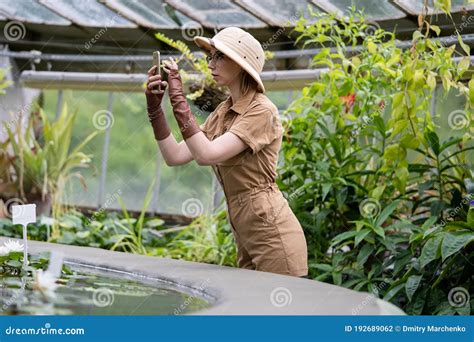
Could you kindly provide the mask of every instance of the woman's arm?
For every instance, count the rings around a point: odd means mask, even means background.
[[[191,111],[184,94],[182,82],[178,70],[178,66],[174,60],[170,59],[162,69],[168,74],[169,94],[170,100],[173,108],[173,112],[181,131],[185,143],[191,156],[184,152],[184,161],[186,158],[194,158],[199,165],[213,165],[226,160],[240,153],[248,147],[238,136],[231,132],[226,133],[211,142],[202,131],[196,121],[194,116]]]
[[[230,158],[240,153],[248,147],[242,140],[232,133],[228,132],[214,140],[210,142],[203,132],[199,132],[185,141],[178,143],[171,133],[167,138],[158,141],[160,150],[167,165],[172,166],[182,165],[194,160],[200,165],[214,165]]]
[[[186,164],[193,159],[192,155],[184,142],[178,144],[171,131],[168,124],[163,110],[161,104],[165,91],[168,85],[167,81],[162,81],[160,75],[155,74],[157,66],[154,66],[148,70],[148,78],[145,93],[147,104],[147,109],[149,120],[153,129],[154,134],[162,154],[163,158],[168,166],[173,166]],[[161,86],[161,89],[156,89],[157,86]]]
[[[159,147],[163,157],[165,161],[168,166],[176,166],[185,164],[189,162],[194,159],[188,147],[184,141],[179,142],[178,144],[173,134],[170,134],[168,137],[162,140],[158,140]]]
[[[249,147],[236,135],[230,132],[226,133],[210,142],[203,132],[198,132],[185,140],[188,150],[192,158],[194,158],[199,165],[214,165],[233,157]]]

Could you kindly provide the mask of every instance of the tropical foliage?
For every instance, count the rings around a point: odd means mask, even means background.
[[[287,194],[293,209],[304,227],[309,246],[311,274],[313,278],[359,290],[368,291],[393,302],[411,314],[469,314],[472,310],[469,296],[472,292],[474,226],[466,222],[470,196],[474,196],[472,153],[472,135],[474,131],[471,119],[474,107],[474,80],[465,78],[470,64],[468,47],[459,40],[460,50],[453,44],[447,47],[431,37],[439,34],[439,28],[422,17],[419,30],[414,32],[411,48],[404,50],[397,46],[394,34],[369,26],[361,15],[355,13],[348,21],[334,26],[334,17],[322,16],[312,25],[301,18],[295,29],[304,47],[316,47],[320,50],[313,58],[312,65],[328,68],[319,78],[303,89],[301,97],[293,102],[286,112],[286,134],[282,150],[285,162],[280,171],[279,185]],[[448,112],[433,114],[431,103],[439,81],[444,92],[454,91],[465,99],[465,106],[456,113],[462,117],[454,123]],[[461,291],[465,298],[461,305],[453,305],[453,292]],[[440,140],[440,131],[452,130],[449,138]]]

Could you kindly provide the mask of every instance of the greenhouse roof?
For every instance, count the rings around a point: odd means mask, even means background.
[[[18,0],[14,1],[0,0],[0,44],[8,45],[8,50],[0,51],[0,56],[12,58],[17,62],[20,71],[33,70],[68,72],[120,72],[124,73],[143,72],[150,65],[152,51],[160,50],[163,56],[176,54],[176,50],[154,37],[158,31],[173,39],[185,41],[192,49],[198,49],[192,42],[192,38],[197,35],[212,36],[220,29],[230,26],[238,26],[247,30],[266,46],[268,50],[276,52],[274,61],[265,65],[266,70],[305,69],[308,65],[308,56],[295,45],[296,33],[291,30],[301,14],[311,22],[318,19],[310,13],[331,13],[344,20],[353,8],[364,13],[367,21],[373,26],[396,32],[397,39],[410,41],[412,33],[418,28],[418,14],[424,10],[424,0],[181,0]],[[451,0],[453,21],[443,14],[432,17],[433,23],[441,28],[441,37],[450,37],[454,32],[453,20],[464,37],[474,33],[474,26],[471,21],[471,14],[474,9],[474,0]],[[429,13],[434,13],[433,0],[429,0]],[[38,54],[38,58],[31,58],[32,53]],[[474,41],[470,39],[465,42],[469,45]]]
[[[378,21],[399,19],[419,14],[423,9],[424,0],[295,0],[288,1],[280,0],[147,0],[83,0],[79,1],[55,0],[24,0],[8,1],[2,0],[0,4],[0,20],[16,20],[32,24],[43,24],[63,26],[76,25],[87,27],[111,27],[132,28],[139,27],[177,29],[182,19],[192,19],[208,29],[218,29],[229,26],[238,26],[249,29],[257,29],[272,26],[281,26],[290,19],[296,18],[302,13],[309,17],[308,6],[316,12],[332,12],[343,18],[347,13],[349,8],[353,6],[364,12],[368,19]],[[452,0],[452,13],[474,10],[474,2],[467,0]],[[434,14],[434,8],[430,0],[430,12]]]

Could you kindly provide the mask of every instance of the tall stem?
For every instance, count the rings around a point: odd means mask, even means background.
[[[23,267],[26,267],[28,264],[28,256],[27,237],[27,224],[23,224],[23,242],[24,246],[23,253]]]

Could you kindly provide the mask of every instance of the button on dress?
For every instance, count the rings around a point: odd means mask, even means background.
[[[215,109],[200,127],[209,140],[213,140],[227,132],[235,134],[247,144],[248,148],[232,158],[212,166],[214,172],[223,189],[227,205],[227,214],[237,246],[237,261],[239,267],[249,269],[296,276],[308,275],[306,240],[301,226],[275,181],[277,176],[276,169],[283,133],[277,107],[262,93],[253,90],[248,92],[233,104],[230,96]]]

